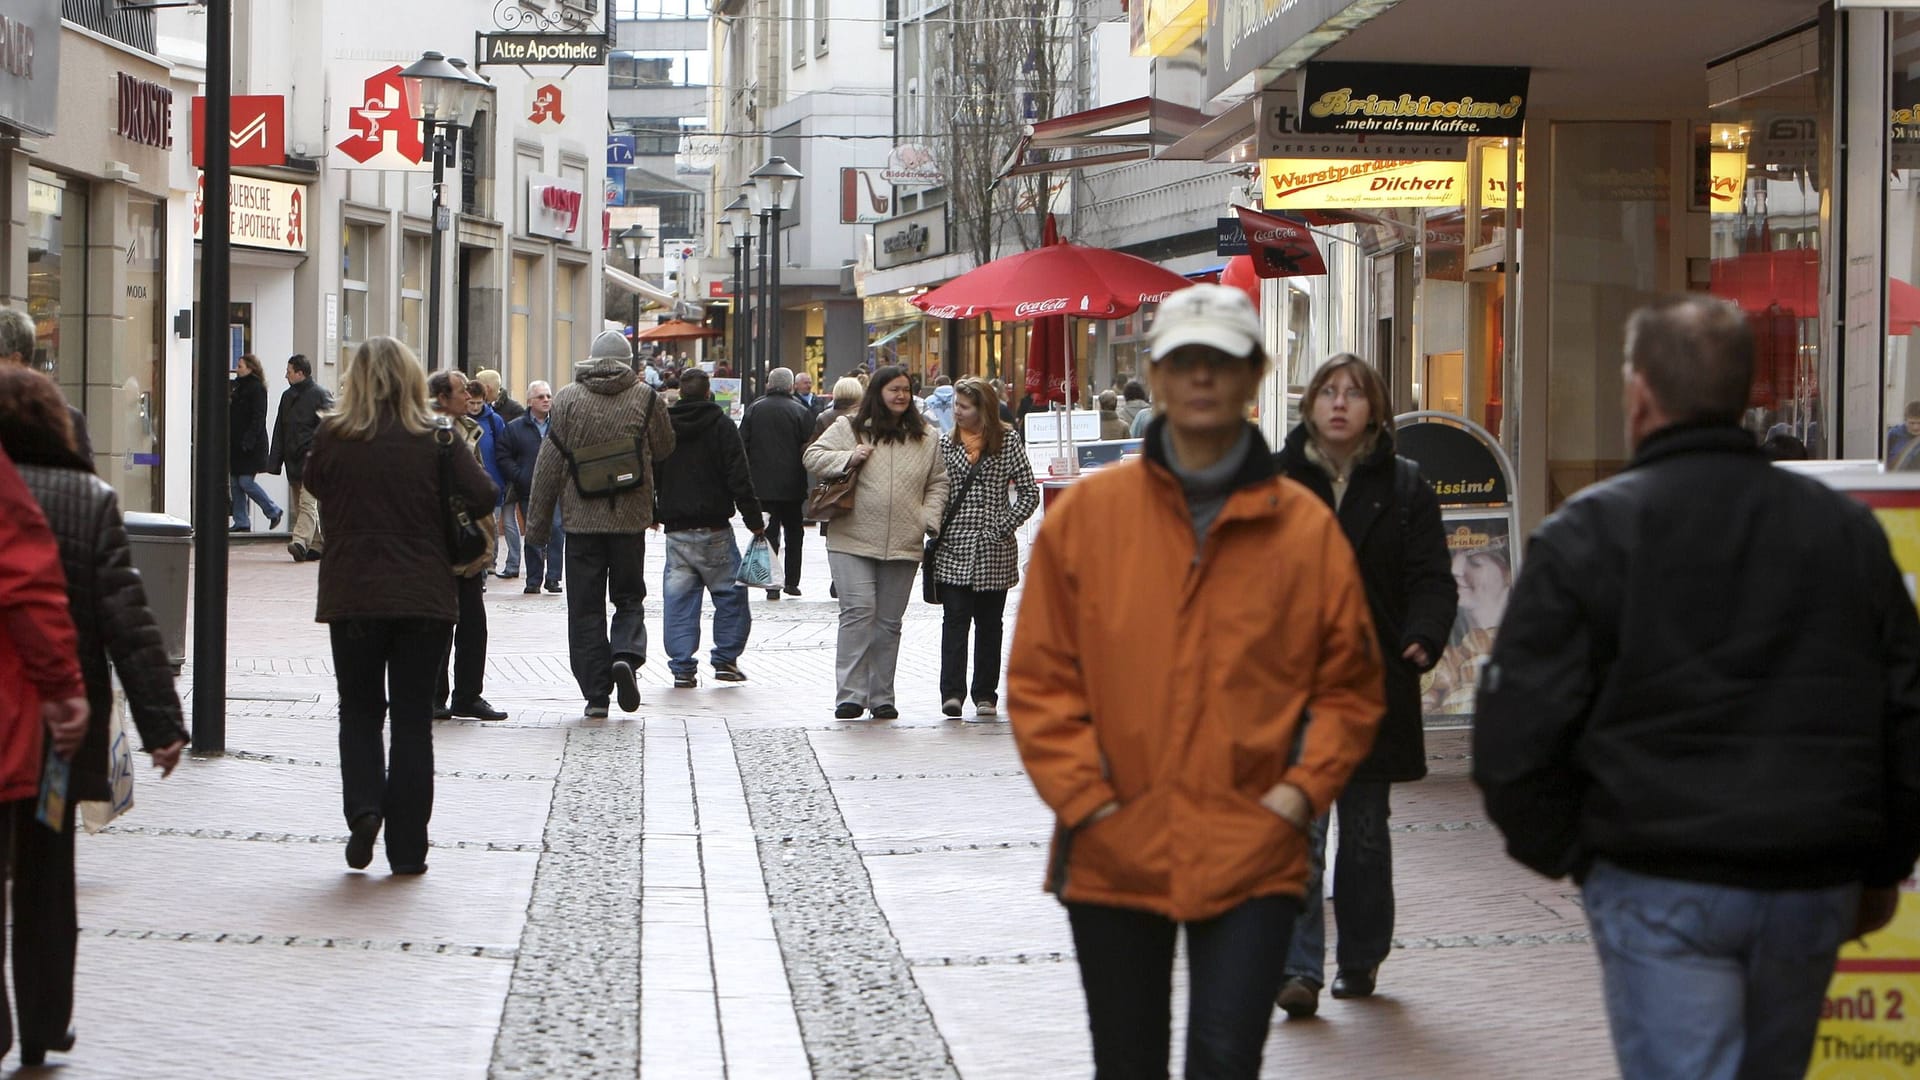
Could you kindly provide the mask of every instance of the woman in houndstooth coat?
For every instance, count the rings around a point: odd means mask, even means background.
[[[998,396],[986,381],[968,377],[954,385],[954,431],[942,436],[940,450],[948,477],[950,523],[943,529],[932,568],[944,611],[940,684],[945,716],[960,716],[967,687],[967,647],[970,628],[975,639],[971,693],[976,719],[991,720],[996,717],[1006,598],[1019,576],[1016,531],[1036,511],[1041,497],[1020,437],[1002,421]]]

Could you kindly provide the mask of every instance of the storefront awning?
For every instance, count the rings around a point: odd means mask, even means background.
[[[603,268],[608,282],[627,292],[636,294],[649,302],[650,306],[673,308],[679,300],[676,295],[629,273],[608,265]]]
[[[1150,159],[1155,147],[1172,144],[1207,122],[1207,116],[1197,110],[1147,96],[1028,124],[1000,172],[1000,178]],[[1063,154],[1049,154],[1046,160],[1027,160],[1031,151],[1067,151]],[[1145,130],[1115,131],[1144,124]]]

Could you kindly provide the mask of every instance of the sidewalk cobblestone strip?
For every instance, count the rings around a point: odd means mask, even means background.
[[[639,1066],[640,925],[643,738],[640,725],[574,728],[569,734],[546,830],[532,897],[488,1075],[495,1080],[633,1078]]]
[[[766,887],[807,1053],[816,1076],[888,1076],[928,1080],[959,1076],[949,1050],[875,895],[865,866],[804,730],[734,731],[734,745],[756,833]]]

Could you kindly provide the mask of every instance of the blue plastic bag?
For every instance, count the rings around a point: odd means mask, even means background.
[[[756,588],[775,588],[770,543],[763,537],[755,537],[742,557],[736,584]]]

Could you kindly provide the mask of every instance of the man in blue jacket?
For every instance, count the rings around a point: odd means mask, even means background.
[[[504,439],[506,423],[487,400],[485,384],[471,379],[467,384],[469,416],[480,426],[479,450],[483,466],[501,492],[502,502],[496,508],[496,520],[502,521],[507,551],[506,567],[497,575],[505,579],[518,578],[521,553],[520,531],[514,516],[501,513],[506,505],[509,492],[508,480],[499,466],[498,451]]]
[[[499,469],[505,480],[505,504],[511,508],[505,519],[515,525],[529,513],[535,468],[541,444],[546,438],[553,394],[550,385],[542,380],[528,385],[525,413],[507,424],[495,455]],[[538,594],[544,586],[548,593],[561,593],[565,535],[556,509],[550,541],[542,546],[527,539],[524,543],[526,578],[525,594]]]

